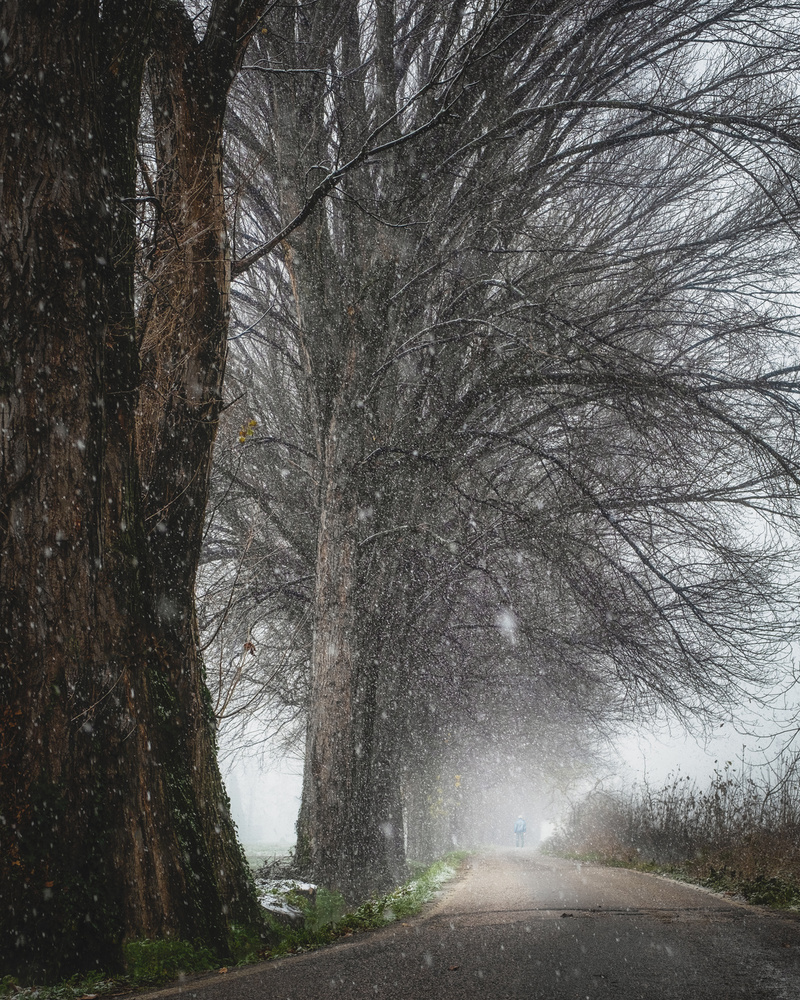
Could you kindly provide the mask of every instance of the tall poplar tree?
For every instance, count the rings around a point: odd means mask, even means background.
[[[261,434],[243,435],[243,450],[264,447],[273,463],[259,497],[249,456],[230,496],[260,505],[273,550],[281,552],[285,599],[308,601],[295,633],[308,639],[306,762],[297,851],[317,877],[354,895],[391,879],[403,860],[403,761],[436,760],[426,749],[449,720],[468,661],[493,662],[469,636],[508,628],[529,663],[527,698],[541,694],[540,667],[555,675],[551,691],[572,693],[595,676],[631,699],[666,702],[680,711],[731,694],[737,681],[755,680],[791,619],[781,544],[755,547],[745,519],[771,520],[794,517],[798,481],[791,323],[782,294],[798,211],[789,179],[797,146],[791,126],[795,31],[792,7],[747,1],[441,3],[436,0],[321,0],[313,5],[287,4],[252,48],[229,126],[243,223],[235,272],[254,276],[241,287],[241,342],[257,337],[283,382],[280,394],[254,391]],[[282,581],[273,564],[258,584],[259,615]],[[296,546],[297,509],[309,516],[308,535]]]

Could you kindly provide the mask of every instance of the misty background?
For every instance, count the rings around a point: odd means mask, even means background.
[[[654,718],[652,728],[632,727],[606,746],[606,756],[596,771],[566,793],[555,787],[546,790],[538,800],[520,789],[519,797],[508,803],[510,812],[522,811],[528,824],[529,843],[550,837],[563,817],[565,806],[599,784],[629,786],[646,782],[657,789],[678,772],[704,784],[727,767],[768,767],[792,749],[796,738],[797,701],[788,669],[785,687],[774,693],[774,700],[766,715],[762,705],[743,711],[739,718],[703,729],[688,729],[675,719]],[[296,842],[295,824],[301,801],[303,756],[281,757],[270,753],[269,744],[250,754],[225,754],[224,732],[222,736],[223,777],[230,797],[232,813],[248,858],[288,852]],[[513,821],[507,826],[504,844],[513,844]]]

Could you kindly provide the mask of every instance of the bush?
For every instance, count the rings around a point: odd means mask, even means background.
[[[552,852],[676,875],[718,890],[739,894],[751,903],[785,907],[800,905],[800,786],[796,760],[778,774],[756,775],[749,769],[738,771],[729,764],[715,775],[708,788],[702,790],[686,776],[677,775],[658,791],[645,784],[628,791],[595,792],[573,808],[568,820],[552,840]]]

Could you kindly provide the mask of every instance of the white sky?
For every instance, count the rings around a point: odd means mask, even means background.
[[[231,801],[232,814],[237,826],[241,842],[246,845],[261,844],[288,847],[295,843],[295,823],[299,809],[302,784],[302,765],[296,761],[271,762],[251,758],[236,761],[222,772]]]
[[[771,708],[742,709],[740,718],[701,732],[690,733],[674,722],[670,726],[664,718],[655,721],[650,729],[642,727],[623,736],[615,743],[620,762],[620,774],[626,781],[647,779],[651,785],[663,784],[676,770],[695,779],[702,787],[713,775],[715,770],[723,770],[728,762],[737,770],[744,762],[753,766],[779,764],[782,752],[788,754],[800,749],[800,741],[795,737],[800,721],[797,692],[790,690],[786,694],[776,695]]]

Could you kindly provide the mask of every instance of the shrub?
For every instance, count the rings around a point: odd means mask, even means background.
[[[748,768],[738,771],[729,764],[716,774],[706,789],[701,789],[686,776],[676,775],[661,789],[653,789],[646,783],[631,790],[597,791],[572,808],[569,818],[553,839],[551,851],[606,863],[661,870],[719,890],[738,893],[750,902],[784,907],[800,905],[800,784],[795,760],[779,774],[756,774]]]

